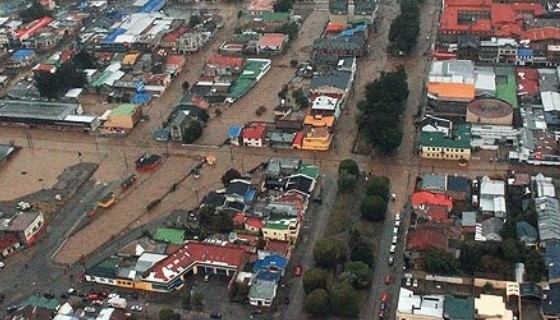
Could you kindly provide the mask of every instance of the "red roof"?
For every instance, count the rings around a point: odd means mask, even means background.
[[[532,68],[517,68],[516,70],[518,89],[518,94],[522,96],[539,96],[540,94],[538,79],[539,79],[537,70]]]
[[[244,253],[243,249],[234,247],[195,242],[189,242],[163,260],[154,265],[148,272],[148,276],[144,277],[148,281],[167,283],[172,280],[191,269],[194,265],[214,265],[223,268],[237,269],[241,266],[244,260]]]
[[[328,33],[337,33],[342,32],[345,28],[345,26],[344,25],[335,23],[329,22],[327,26],[325,31]]]
[[[550,27],[545,27],[541,28],[534,28],[522,33],[521,36],[522,40],[538,41],[547,40],[560,40],[560,28]]]
[[[202,109],[208,110],[210,106],[209,102],[202,98],[196,95],[193,95],[190,102],[194,105]]]
[[[182,66],[185,62],[185,57],[180,55],[170,55],[168,56],[167,56],[165,64],[167,65],[171,65]]]
[[[301,131],[297,133],[293,141],[293,145],[295,146],[299,146],[301,147],[303,140],[305,136],[305,133]]]
[[[448,248],[448,236],[443,232],[442,228],[435,227],[431,226],[426,226],[426,227],[419,225],[416,230],[409,231],[406,246],[407,250],[416,251],[424,251],[429,249],[434,248],[445,250]]]
[[[258,43],[259,46],[270,47],[281,47],[284,43],[288,41],[288,36],[284,34],[280,33],[267,33],[261,37]]]
[[[424,205],[441,206],[447,207],[450,211],[453,207],[453,202],[451,198],[445,195],[441,194],[436,194],[425,191],[419,191],[413,193],[412,198],[412,207],[416,207]]]
[[[12,234],[7,234],[0,237],[0,251],[2,251],[13,247],[17,244],[19,243],[19,242],[16,236]]]
[[[246,225],[251,227],[254,228],[260,229],[264,227],[265,223],[263,220],[253,217],[248,217],[245,222]]]
[[[242,138],[245,139],[263,139],[266,131],[266,127],[263,125],[259,125],[252,127],[244,128],[242,132]]]
[[[290,248],[290,244],[287,242],[272,240],[268,240],[265,249],[268,251],[277,253],[287,257],[289,256]]]
[[[443,206],[428,206],[426,211],[425,214],[431,221],[433,221],[445,224],[450,224],[454,221],[448,216],[449,211],[447,207]]]
[[[218,68],[224,68],[241,69],[244,63],[244,59],[241,57],[226,56],[220,55],[213,55],[208,59],[207,64]]]
[[[185,26],[181,26],[177,28],[166,34],[162,39],[163,42],[175,42],[184,34],[188,31],[188,28]]]
[[[54,20],[53,18],[46,16],[41,18],[40,18],[33,21],[23,28],[17,30],[16,33],[16,38],[24,38],[28,37],[33,36],[35,32],[39,30],[39,29],[48,25]]]
[[[243,224],[245,222],[246,218],[242,213],[237,213],[233,218],[233,223],[238,224]]]

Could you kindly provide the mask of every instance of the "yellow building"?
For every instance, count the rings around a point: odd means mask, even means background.
[[[420,149],[420,157],[428,159],[451,160],[470,160],[471,156],[470,133],[470,127],[469,123],[464,125],[460,125],[458,129],[453,133],[452,137],[450,137],[441,132],[423,132],[421,136]]]
[[[132,104],[121,104],[116,108],[112,110],[103,126],[106,129],[120,131],[118,130],[128,131],[134,128],[135,124],[140,120],[142,116],[142,112],[140,107],[136,105]]]
[[[140,53],[132,53],[125,55],[122,61],[121,62],[123,67],[130,67],[134,66],[134,65],[140,56]]]
[[[307,132],[306,133],[298,134],[295,139],[294,144],[294,148],[305,150],[316,151],[328,151],[332,140],[332,136],[329,131],[327,127],[317,127],[319,128],[314,128]]]
[[[261,229],[265,240],[273,240],[282,241],[293,242],[297,239],[299,231],[299,224],[296,218],[290,219],[283,219],[279,220],[267,221],[264,227]]]

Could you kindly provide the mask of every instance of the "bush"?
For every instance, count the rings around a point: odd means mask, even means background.
[[[355,190],[358,184],[357,177],[346,171],[342,171],[339,175],[338,180],[338,193],[347,194],[353,193]]]
[[[350,253],[352,261],[360,261],[366,264],[371,267],[373,264],[375,259],[375,255],[374,248],[373,244],[365,241],[363,241],[351,248],[351,253]]]
[[[342,278],[349,283],[355,288],[364,288],[368,286],[371,282],[373,278],[372,271],[368,265],[360,261],[354,261],[356,262],[351,262],[346,265],[343,273],[342,274]]]
[[[317,289],[326,289],[328,275],[326,271],[322,269],[318,268],[313,268],[306,271],[303,275],[302,280],[304,291],[308,294],[313,291]]]
[[[265,106],[261,106],[257,108],[256,112],[255,112],[258,117],[259,115],[259,117],[265,113],[267,109],[266,108]]]
[[[220,117],[223,113],[224,112],[220,109],[215,109],[214,112],[216,116],[216,117]]]
[[[225,172],[223,176],[221,177],[221,181],[225,188],[226,187],[227,187],[232,180],[241,178],[242,177],[241,173],[237,170],[233,168],[230,168],[229,170]]]
[[[337,315],[343,316],[347,316],[351,317],[355,316],[359,313],[360,309],[360,298],[358,294],[354,288],[350,285],[345,282],[334,284],[330,291],[330,299],[332,311]]]
[[[342,161],[341,161],[339,165],[338,171],[339,175],[344,171],[345,171],[357,177],[360,175],[360,171],[358,165],[355,160],[350,159],[346,159]]]
[[[317,241],[314,247],[313,254],[316,264],[321,267],[328,268],[333,268],[340,262],[344,261],[343,249],[343,245],[338,240],[334,239],[325,238]]]
[[[293,59],[290,61],[290,65],[292,68],[296,68],[298,65],[298,61],[295,59]]]
[[[329,293],[324,289],[316,289],[309,293],[306,298],[305,303],[305,309],[308,313],[317,314],[325,314],[329,312],[330,308],[330,304]]]
[[[366,220],[371,221],[381,221],[385,219],[387,208],[387,202],[388,201],[377,195],[372,196],[368,196],[363,199],[360,207],[361,217]]]
[[[388,199],[390,192],[390,182],[388,178],[384,176],[374,176],[368,180],[366,187],[366,194],[369,196],[377,195],[385,199]]]

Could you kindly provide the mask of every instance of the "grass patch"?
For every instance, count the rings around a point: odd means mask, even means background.
[[[355,205],[356,193],[350,194],[338,194],[335,201],[334,207],[332,208],[332,212],[330,222],[328,229],[328,234],[332,235],[341,233],[346,231],[350,228],[352,224],[352,220],[350,216],[352,210],[354,210]]]

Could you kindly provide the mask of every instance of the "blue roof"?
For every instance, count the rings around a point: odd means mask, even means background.
[[[257,272],[259,270],[267,270],[271,268],[275,269],[284,270],[287,266],[288,262],[287,258],[277,254],[267,255],[264,259],[260,259],[256,261],[253,267],[253,272]]]
[[[545,263],[548,269],[548,280],[555,279],[560,279],[560,242],[552,240],[548,240],[550,241],[546,241],[545,247],[545,251],[544,255]]]
[[[357,32],[365,32],[366,28],[366,25],[362,24],[361,24],[359,25],[358,25],[354,28],[345,30],[341,32],[341,36],[351,36],[355,34]]]
[[[149,103],[152,99],[152,95],[148,93],[138,93],[131,99],[131,103],[141,105]]]
[[[12,59],[16,61],[21,61],[25,60],[25,58],[34,54],[34,52],[33,50],[25,49],[21,49],[17,51],[12,55]]]
[[[534,52],[533,49],[529,48],[518,48],[517,53],[518,56],[533,56]]]
[[[125,33],[126,31],[126,29],[122,28],[116,28],[112,33],[106,36],[103,40],[104,43],[113,43],[119,35],[121,35]]]
[[[140,10],[139,12],[144,13],[149,13],[160,10],[160,9],[164,7],[166,3],[166,0],[149,0]]]
[[[107,16],[108,17],[112,19],[121,20],[123,16],[123,15],[120,11],[116,10],[112,10],[114,11],[111,11],[106,14]]]
[[[253,201],[256,195],[256,190],[254,189],[249,189],[245,195],[244,199],[245,201],[245,202],[249,203]]]
[[[263,270],[259,270],[255,278],[258,280],[264,281],[277,282],[281,279],[282,275],[278,272],[274,272]]]
[[[234,139],[239,137],[241,133],[242,129],[242,126],[237,125],[233,125],[229,127],[228,131],[228,135],[230,139]]]

